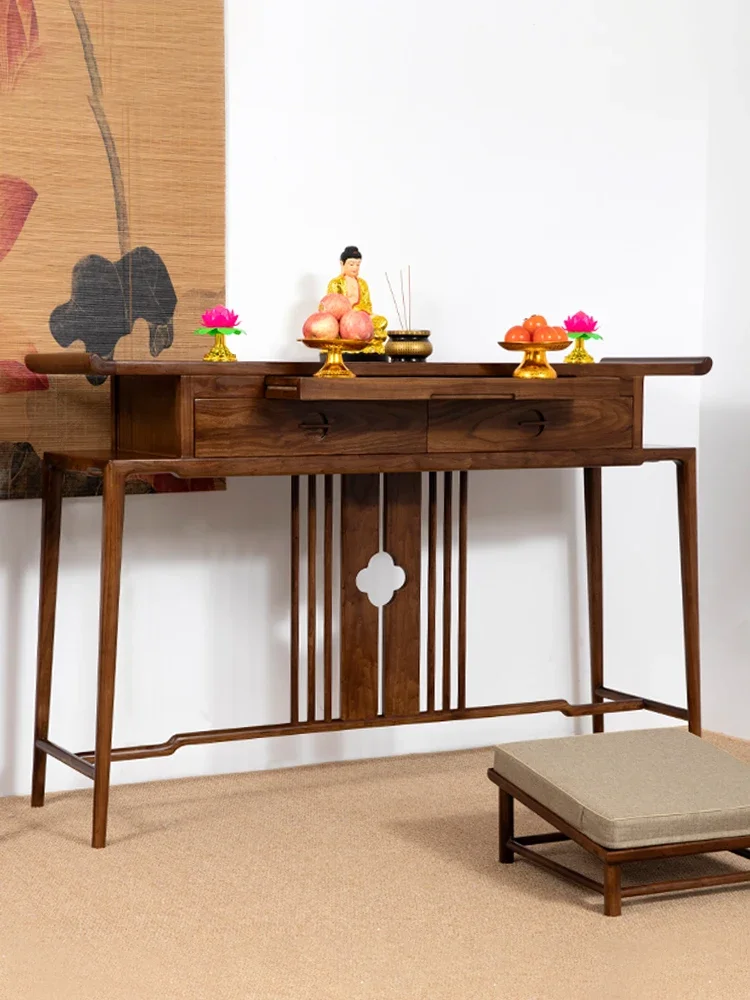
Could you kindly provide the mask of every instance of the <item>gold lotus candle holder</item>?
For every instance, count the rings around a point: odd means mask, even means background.
[[[525,379],[554,379],[558,377],[556,372],[549,363],[546,356],[548,351],[562,351],[571,345],[569,340],[557,342],[499,341],[500,346],[507,350],[517,352],[523,351],[524,356],[520,363],[513,373],[513,377]]]
[[[225,339],[227,335],[241,335],[245,332],[237,327],[238,319],[237,314],[223,306],[218,306],[203,314],[202,318],[203,326],[194,332],[198,335],[209,336],[214,336],[214,343],[212,347],[202,360],[209,362],[235,362],[238,358],[228,347]]]
[[[565,363],[582,364],[595,363],[595,358],[590,355],[586,347],[586,340],[602,340],[601,335],[597,333],[598,323],[593,317],[579,310],[579,312],[565,320],[564,325],[569,337],[576,342],[573,349],[564,359]]]
[[[355,374],[347,366],[343,358],[343,353],[361,352],[371,344],[371,339],[361,340],[337,338],[326,339],[300,338],[299,341],[309,347],[327,355],[324,365],[315,373],[315,377],[324,378],[355,378]]]

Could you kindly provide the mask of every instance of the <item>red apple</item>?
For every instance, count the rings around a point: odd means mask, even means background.
[[[325,312],[317,312],[308,317],[303,326],[303,335],[305,339],[317,339],[322,340],[333,339],[337,339],[339,335],[339,323],[335,316]]]
[[[532,333],[522,326],[514,326],[508,330],[504,338],[506,342],[530,342],[532,338]]]
[[[345,313],[349,312],[352,308],[350,301],[344,294],[332,293],[324,296],[319,305],[320,312],[326,312],[332,315],[339,321]]]
[[[372,338],[374,330],[372,319],[368,313],[362,311],[352,310],[343,315],[340,321],[340,334],[342,338],[354,340],[368,340]]]

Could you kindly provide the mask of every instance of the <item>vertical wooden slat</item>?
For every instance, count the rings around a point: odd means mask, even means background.
[[[420,711],[421,565],[422,473],[395,473],[384,476],[384,548],[406,575],[405,584],[383,608],[383,709],[386,716],[415,715]]]
[[[603,638],[603,569],[602,546],[602,468],[584,468],[584,492],[587,566],[591,692],[592,701],[598,703],[604,701],[603,697],[595,692],[604,685]],[[604,733],[604,715],[593,716],[593,733]]]
[[[468,494],[468,474],[465,470],[459,474],[459,527],[458,550],[458,709],[466,708],[466,621],[467,599],[466,591],[467,559]]]
[[[340,636],[341,651],[340,712],[342,719],[374,719],[378,712],[378,659],[379,617],[378,610],[356,586],[356,576],[379,550],[380,522],[380,479],[378,475],[342,475],[341,486],[341,593]]]
[[[299,509],[300,483],[300,476],[291,476],[291,592],[290,609],[291,619],[290,686],[290,721],[296,724],[299,720],[299,659],[300,625],[299,621],[300,591],[299,571],[300,565],[300,513]]]
[[[308,477],[308,574],[307,597],[308,626],[307,669],[307,720],[314,720],[316,715],[316,680],[317,606],[316,573],[317,551],[317,480],[314,475]]]
[[[443,693],[442,706],[443,710],[448,710],[451,706],[451,674],[452,606],[452,516],[453,475],[450,471],[444,474],[444,511],[443,534],[443,662]]]
[[[437,547],[437,472],[429,472],[428,510],[428,566],[427,655],[427,712],[433,712],[435,705],[435,671],[436,649],[436,612],[437,596],[436,573]]]
[[[333,476],[327,474],[325,482],[324,561],[324,721],[332,721],[332,672],[333,611]]]

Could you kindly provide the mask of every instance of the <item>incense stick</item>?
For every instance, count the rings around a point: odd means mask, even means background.
[[[408,265],[408,324],[410,332],[412,328],[411,324],[412,306],[411,283],[411,272],[410,265]]]
[[[386,271],[386,280],[393,299],[397,314],[398,319],[400,324],[403,329],[405,323],[402,321],[397,301],[389,276]]]

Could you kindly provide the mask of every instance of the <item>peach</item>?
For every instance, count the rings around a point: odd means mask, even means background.
[[[340,334],[343,339],[360,340],[371,340],[374,330],[372,319],[368,313],[362,311],[352,310],[343,315],[340,321]]]
[[[331,293],[324,296],[319,305],[319,311],[331,314],[339,321],[345,313],[349,312],[352,308],[350,301],[345,295],[336,293]]]
[[[325,312],[317,312],[308,317],[303,326],[303,335],[305,339],[318,339],[322,340],[333,339],[337,339],[339,335],[339,323],[335,316]]]

